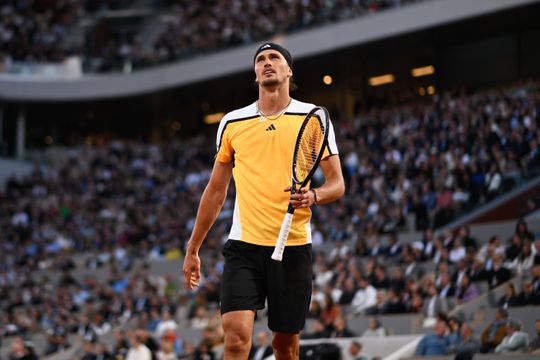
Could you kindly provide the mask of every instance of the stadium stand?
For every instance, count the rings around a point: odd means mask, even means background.
[[[3,3],[0,15],[0,53],[7,57],[7,63],[15,62],[38,63],[63,61],[66,57],[76,55],[83,57],[86,71],[96,72],[122,70],[128,61],[130,68],[140,68],[177,60],[199,54],[203,54],[237,45],[252,43],[280,33],[288,33],[328,23],[340,21],[415,2],[421,0],[372,0],[335,2],[311,1],[244,2],[236,1],[217,1],[210,4],[200,1],[181,2],[141,1],[122,0],[114,1],[42,1],[24,2],[12,0]],[[144,21],[134,28],[130,22],[119,30],[115,26],[108,24],[107,19],[126,17],[136,18],[142,16],[140,11],[118,13],[119,10],[134,10],[142,6],[150,12],[142,14],[154,23],[162,22],[166,25],[163,32],[157,34],[155,41],[145,44],[141,43]],[[93,25],[86,29],[82,40],[74,44],[67,40],[70,32],[82,20]]]
[[[358,314],[377,315],[390,334],[425,334],[441,311],[472,320],[482,309],[497,306],[508,280],[515,274],[530,275],[534,294],[527,302],[537,305],[540,243],[524,220],[517,223],[510,239],[473,235],[468,227],[452,230],[443,228],[445,223],[505,191],[501,184],[508,178],[520,185],[535,170],[538,92],[535,84],[529,84],[463,96],[442,95],[429,105],[415,105],[362,114],[351,121],[336,120],[336,130],[343,141],[342,152],[348,184],[348,198],[327,209],[315,208],[314,223],[320,224],[313,237],[315,246],[330,245],[332,251],[316,253],[313,303],[306,335],[321,337],[340,336],[339,322],[345,320],[351,335],[358,336],[367,328],[368,319]],[[156,331],[163,322],[170,325],[180,353],[202,351],[200,344],[219,344],[219,319],[216,309],[221,265],[219,248],[227,232],[233,204],[229,199],[215,228],[205,244],[207,253],[205,278],[200,291],[195,294],[186,293],[178,278],[182,244],[191,229],[197,199],[209,174],[211,140],[199,137],[185,143],[173,142],[159,146],[117,141],[98,147],[73,148],[56,157],[47,170],[37,168],[27,177],[8,179],[0,207],[3,232],[1,282],[3,316],[2,327],[3,338],[48,332],[45,342],[36,340],[41,354],[59,351],[75,333],[87,340],[98,339],[116,347],[118,341],[109,339],[112,329],[136,329],[149,338],[150,347],[156,351],[162,338]],[[411,242],[401,242],[398,231],[407,229],[403,217],[408,211],[416,215],[414,227],[421,235]],[[363,278],[375,294],[361,310],[354,307]],[[490,186],[492,164],[501,164],[499,187]],[[493,118],[507,119],[508,126],[494,126]],[[154,271],[138,258],[160,266]],[[517,292],[524,298],[521,282],[516,284]]]

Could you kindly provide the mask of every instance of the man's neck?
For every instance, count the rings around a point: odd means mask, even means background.
[[[261,112],[265,115],[271,116],[280,112],[286,107],[287,107],[291,100],[288,89],[283,87],[284,86],[280,86],[272,89],[268,89],[263,87],[259,87],[259,94],[258,107]]]

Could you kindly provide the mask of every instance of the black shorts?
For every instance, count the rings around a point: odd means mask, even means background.
[[[268,326],[273,332],[298,333],[303,329],[311,298],[312,284],[312,257],[311,244],[286,247],[282,261],[278,262],[271,259],[273,247],[256,245],[236,240],[228,240],[223,248],[225,263],[221,285],[221,313],[240,310],[259,310],[265,308],[265,298],[268,302]]]

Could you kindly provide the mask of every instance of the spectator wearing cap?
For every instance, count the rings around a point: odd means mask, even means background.
[[[514,320],[508,320],[506,327],[506,331],[507,335],[503,339],[499,345],[495,349],[495,353],[520,352],[526,352],[528,349],[529,341],[529,337],[527,333],[522,330],[522,325],[518,322]]]

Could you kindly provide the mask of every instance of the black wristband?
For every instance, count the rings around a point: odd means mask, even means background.
[[[316,192],[313,188],[309,190],[313,193],[314,197],[314,203],[317,204],[318,202],[318,201]]]

